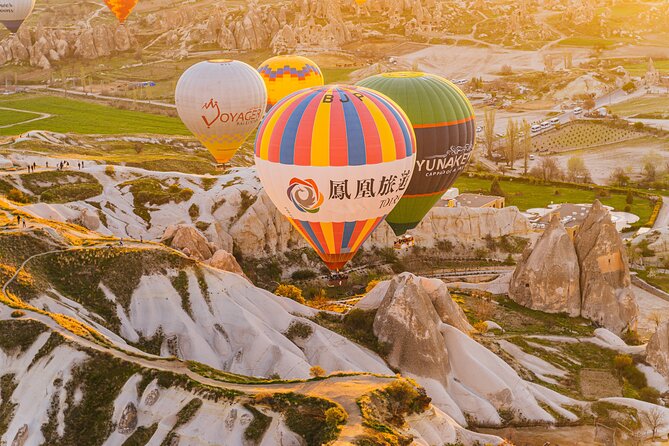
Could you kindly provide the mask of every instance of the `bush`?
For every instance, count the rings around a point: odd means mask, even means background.
[[[27,195],[21,191],[15,188],[13,188],[8,192],[7,197],[9,200],[14,201],[20,203],[28,203],[31,201],[29,196]]]
[[[312,378],[320,378],[326,376],[326,372],[322,367],[318,366],[312,366],[309,373]]]
[[[624,208],[624,212],[631,212],[631,207],[630,205],[626,205]]]
[[[482,334],[486,333],[488,330],[488,326],[484,321],[480,321],[476,323],[473,326],[476,331]]]
[[[628,190],[626,197],[626,203],[631,205],[632,203],[633,205],[634,199],[633,192],[630,190]]]
[[[646,386],[639,390],[639,396],[641,400],[645,401],[650,403],[657,404],[660,396],[660,392],[656,389],[651,387]]]
[[[275,290],[274,294],[292,299],[301,304],[305,304],[305,300],[302,295],[302,290],[294,285],[284,284],[280,284]]]
[[[314,278],[318,275],[315,271],[308,269],[301,269],[292,273],[291,276],[292,280],[299,281],[305,280],[309,280]]]
[[[366,293],[368,293],[381,281],[374,279],[376,280],[373,280],[369,281],[365,289]]]
[[[626,367],[633,365],[633,361],[632,357],[628,355],[620,354],[621,355],[616,355],[614,359],[614,366],[616,369],[621,370]]]
[[[25,312],[24,312],[20,310],[14,310],[13,312],[12,310],[11,317],[14,318],[19,318],[25,316]]]
[[[490,188],[490,192],[492,195],[504,197],[505,195],[502,189],[497,177],[495,177],[492,182]]]
[[[313,329],[310,325],[303,322],[297,321],[292,321],[288,329],[284,334],[287,338],[293,341],[297,338],[304,339],[308,338],[313,333]]]

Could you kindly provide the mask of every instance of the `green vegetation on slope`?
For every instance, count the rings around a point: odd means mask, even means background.
[[[21,179],[23,186],[36,196],[39,196],[40,201],[50,203],[65,203],[73,201],[85,200],[101,194],[103,190],[102,186],[91,174],[75,171],[59,171],[55,170],[30,173],[21,175]]]
[[[147,134],[186,135],[190,134],[180,120],[176,118],[135,111],[123,110],[108,106],[96,104],[90,101],[71,99],[57,96],[39,95],[19,95],[6,100],[0,101],[0,107],[5,107],[54,115],[42,120],[0,129],[0,135],[18,135],[31,130],[45,130],[63,133],[98,134]],[[16,112],[0,109],[0,121],[10,119],[9,115],[13,116]]]
[[[171,202],[178,203],[189,200],[193,196],[193,191],[188,188],[181,188],[178,184],[174,184],[167,186],[162,182],[153,178],[140,178],[140,179],[128,181],[117,186],[120,188],[129,187],[134,199],[134,213],[149,223],[151,219],[150,214],[150,205],[162,205]]]
[[[665,96],[646,96],[634,99],[613,105],[609,107],[610,111],[615,114],[626,117],[633,117],[649,119],[669,119],[669,98]],[[669,60],[666,65],[669,67]]]

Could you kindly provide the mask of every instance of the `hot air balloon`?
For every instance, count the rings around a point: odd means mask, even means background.
[[[355,0],[358,5],[361,6],[365,4],[367,0]]]
[[[475,125],[473,109],[463,92],[451,82],[438,76],[419,72],[395,72],[376,75],[361,81],[357,84],[378,91],[393,99],[405,112],[411,121],[415,132],[417,145],[417,157],[415,170],[410,184],[404,196],[386,219],[394,231],[398,236],[415,227],[454,182],[467,165],[475,143]]]
[[[31,13],[35,4],[35,0],[6,0],[0,8],[0,21],[10,32],[15,33],[24,21]]]
[[[276,56],[265,61],[258,69],[258,71],[263,79],[268,91],[268,107],[272,106],[285,97],[294,92],[302,89],[317,86],[321,86],[325,83],[320,69],[316,63],[305,57],[299,56]]]
[[[377,92],[361,87],[335,85],[311,88],[297,92],[276,104],[265,117],[257,134],[255,146],[255,160],[257,171],[265,190],[276,206],[316,251],[331,270],[340,270],[401,198],[410,181],[415,159],[415,138],[410,122],[404,113],[392,100]]]
[[[200,62],[192,66],[183,73],[176,86],[175,98],[178,114],[186,126],[212,154],[218,163],[227,163],[237,150],[262,119],[267,101],[267,92],[262,79],[255,69],[244,62],[226,59]]]
[[[104,0],[109,9],[111,10],[121,24],[124,22],[137,4],[139,0]]]

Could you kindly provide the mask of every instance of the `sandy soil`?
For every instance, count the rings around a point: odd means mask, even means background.
[[[596,148],[567,152],[555,156],[566,171],[568,159],[576,155],[582,157],[591,174],[593,181],[598,184],[606,184],[613,170],[619,167],[626,169],[631,168],[633,176],[641,173],[643,157],[650,152],[654,152],[662,156],[665,162],[669,162],[669,143],[651,139],[640,140],[603,146]],[[541,158],[537,156],[536,160],[530,163],[530,168]]]
[[[594,442],[594,436],[595,430],[593,426],[578,426],[576,427],[561,427],[557,428],[543,427],[519,428],[489,429],[480,429],[481,432],[500,436],[509,440],[516,446],[542,446],[548,442],[553,445],[568,446],[580,446],[598,444]]]
[[[419,69],[441,75],[450,78],[470,78],[474,76],[481,76],[485,79],[495,78],[503,65],[508,64],[516,71],[528,71],[543,70],[544,66],[543,59],[544,51],[530,51],[512,50],[495,47],[471,47],[440,45],[436,45],[398,57],[409,64],[418,63]],[[585,49],[570,49],[573,55],[574,64],[576,65],[587,58],[589,51]]]

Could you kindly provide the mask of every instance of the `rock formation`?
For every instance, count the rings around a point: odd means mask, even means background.
[[[526,250],[514,273],[509,289],[509,296],[519,303],[530,308],[548,312],[565,312],[572,316],[580,315],[605,327],[618,335],[628,328],[634,328],[638,314],[638,308],[632,291],[626,249],[608,211],[596,200],[586,218],[581,225],[572,243],[560,222],[555,217],[534,247]]]
[[[666,378],[669,379],[669,321],[665,321],[658,326],[658,328],[649,341],[646,348],[646,361],[652,366],[661,374]]]
[[[638,308],[632,290],[626,249],[607,209],[596,200],[575,237],[575,247],[580,266],[581,302],[581,315],[598,323],[617,334],[629,327],[634,327],[638,314]]]
[[[129,402],[124,409],[117,427],[118,432],[122,434],[130,434],[136,429],[138,420],[137,409],[135,405],[131,402]]]
[[[468,332],[472,329],[462,311],[451,298],[445,285],[440,280],[421,278],[409,273],[403,273],[379,284],[355,306],[364,310],[377,310],[372,330],[380,341],[391,343],[391,349],[387,359],[389,364],[403,373],[416,379],[428,392],[434,404],[460,423],[466,423],[465,414],[483,423],[498,424],[502,422],[497,410],[512,408],[517,415],[526,419],[552,422],[554,418],[540,406],[538,400],[546,403],[568,419],[576,419],[573,414],[554,404],[521,379],[514,370],[499,357],[469,337]]]
[[[463,311],[451,298],[445,284],[440,280],[420,278],[408,273],[404,273],[392,280],[385,292],[374,321],[374,332],[380,341],[392,346],[386,360],[392,367],[399,368],[416,375],[429,376],[442,382],[447,382],[450,370],[447,351],[442,354],[432,354],[443,350],[444,340],[440,330],[443,324],[451,325],[467,333],[473,329],[467,321]]]
[[[199,260],[203,261],[211,258],[216,250],[211,243],[209,243],[202,233],[192,226],[182,225],[173,225],[166,229],[161,242],[175,249],[181,250],[186,254]]]
[[[565,312],[571,316],[579,316],[581,311],[581,297],[579,281],[580,270],[574,245],[558,216],[554,215],[545,231],[533,247],[527,247],[520,262],[514,272],[509,289],[509,295],[513,300],[526,307],[550,313],[556,313]]]
[[[246,277],[243,272],[241,267],[233,255],[227,251],[220,249],[214,253],[212,257],[205,261],[205,263],[215,268],[225,271],[231,272]]]

